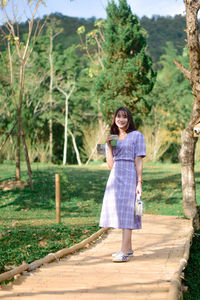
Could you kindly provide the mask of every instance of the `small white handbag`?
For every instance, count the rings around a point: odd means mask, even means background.
[[[142,216],[144,213],[144,205],[143,200],[142,202],[139,192],[136,197],[135,208],[135,215],[140,216]]]

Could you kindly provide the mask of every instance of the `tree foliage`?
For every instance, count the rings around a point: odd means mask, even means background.
[[[174,64],[174,60],[177,59],[186,67],[188,66],[189,62],[188,52],[186,46],[183,50],[182,54],[178,55],[177,51],[171,42],[168,42],[164,50],[165,52],[161,57],[159,64],[160,70],[158,73],[155,85],[151,93],[147,97],[148,103],[151,103],[151,108],[150,112],[143,122],[143,126],[150,128],[153,136],[156,140],[156,135],[162,131],[165,136],[160,136],[159,140],[163,139],[163,145],[160,147],[167,150],[162,153],[161,159],[167,158],[174,162],[178,162],[178,153],[180,149],[181,139],[181,133],[189,120],[191,112],[192,91],[189,83],[179,71]]]
[[[49,16],[59,21],[59,27],[64,30],[56,36],[53,50],[54,70],[53,104],[52,115],[54,124],[53,129],[54,140],[53,145],[54,154],[53,161],[57,163],[62,163],[63,151],[65,96],[56,88],[56,84],[66,90],[68,82],[75,78],[75,89],[69,100],[69,124],[67,158],[67,163],[76,163],[76,155],[72,143],[71,132],[75,139],[82,163],[87,160],[89,153],[87,153],[84,139],[90,126],[98,126],[99,104],[101,99],[102,109],[106,116],[119,105],[125,104],[137,115],[133,116],[138,126],[143,119],[143,128],[151,128],[151,137],[160,136],[161,147],[153,159],[168,158],[177,161],[178,154],[177,150],[180,145],[180,132],[188,121],[190,112],[191,90],[188,83],[175,67],[173,60],[176,59],[187,68],[188,64],[188,55],[186,49],[183,50],[184,42],[184,18],[180,16],[170,17],[154,17],[150,19],[145,17],[141,18],[141,26],[138,18],[132,14],[125,0],[122,0],[118,7],[113,1],[109,2],[108,11],[108,19],[104,21],[92,19],[87,20],[67,17],[60,14],[53,14]],[[49,107],[49,84],[50,80],[48,50],[49,43],[48,28],[44,27],[33,48],[26,69],[22,117],[24,130],[26,133],[30,156],[32,161],[45,161],[49,151],[48,143],[50,114]],[[4,40],[0,39],[0,114],[0,138],[2,143],[5,138],[5,132],[10,131],[17,117],[16,112],[16,105],[8,78],[10,70],[8,48]],[[84,25],[85,31],[80,35],[86,43],[94,62],[87,56],[81,47],[76,47],[80,40],[76,30]],[[17,56],[14,39],[10,41],[12,51],[13,71],[16,80],[19,74],[17,70],[19,63]],[[28,30],[28,22],[19,24],[19,37],[22,44],[26,41]],[[15,137],[9,139],[9,150],[4,152],[3,158],[14,157],[13,148]],[[155,74],[152,70],[152,63],[147,53],[150,53],[158,72],[156,82],[152,91],[146,95],[152,88]],[[13,86],[16,96],[18,89],[17,81],[13,81]],[[100,74],[98,81],[94,88],[94,80]],[[169,148],[165,145],[166,140],[171,143]],[[151,142],[158,148],[160,143]],[[98,95],[93,94],[96,88]],[[1,29],[6,30],[2,25]],[[106,42],[104,42],[106,32]],[[164,133],[167,138],[163,138]]]
[[[166,42],[172,42],[177,52],[180,56],[185,45],[185,41],[186,37],[185,29],[186,25],[185,16],[175,15],[174,17],[168,16],[153,16],[151,19],[145,16],[141,18],[141,23],[142,27],[146,30],[148,34],[147,38],[148,50],[151,56],[155,66],[158,70],[160,67],[159,62],[160,58],[164,53],[165,45],[166,47]]]
[[[120,106],[125,105],[130,108],[133,113],[137,113],[138,112],[136,104],[142,99],[144,95],[149,93],[152,89],[155,81],[155,74],[152,68],[152,63],[150,58],[146,53],[146,47],[145,34],[141,27],[137,16],[133,15],[129,6],[128,5],[126,0],[120,0],[118,7],[113,0],[108,3],[107,12],[107,21],[105,29],[105,42],[103,46],[105,54],[104,65],[104,69],[97,78],[95,91],[101,100],[102,111],[106,119],[109,119],[112,113]]]
[[[152,92],[148,97],[148,102],[151,102],[151,111],[147,119],[150,125],[155,125],[159,122],[165,127],[172,132],[176,139],[180,136],[180,132],[184,129],[186,125],[189,120],[191,109],[190,105],[192,100],[192,93],[190,85],[188,81],[184,77],[177,69],[174,63],[174,59],[178,59],[186,68],[189,63],[188,52],[186,46],[183,50],[182,54],[178,55],[177,51],[171,42],[167,42],[166,46],[164,49],[165,53],[161,56],[161,60],[159,62],[160,70],[158,73],[156,83]],[[155,122],[154,120],[158,120]]]

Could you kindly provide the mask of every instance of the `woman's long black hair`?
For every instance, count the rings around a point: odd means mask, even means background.
[[[128,127],[126,131],[128,133],[132,131],[135,131],[136,130],[131,113],[126,107],[121,107],[119,108],[118,108],[114,114],[114,115],[110,131],[111,134],[117,134],[117,135],[119,134],[119,130],[118,127],[115,122],[115,119],[118,114],[118,113],[122,111],[124,115],[124,116],[128,118]]]

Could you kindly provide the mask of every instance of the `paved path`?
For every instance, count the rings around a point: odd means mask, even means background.
[[[133,232],[133,241],[135,256],[127,263],[112,263],[111,254],[120,248],[121,238],[121,230],[110,230],[104,237],[100,239],[93,245],[79,252],[61,259],[60,261],[48,264],[30,273],[26,273],[18,278],[15,283],[0,290],[0,299],[11,300],[17,299],[28,300],[32,299],[36,300],[64,300],[84,299],[107,300],[123,300],[128,299],[141,300],[139,299],[158,300],[167,299],[171,277],[177,268],[184,252],[184,246],[189,232],[191,228],[190,221],[175,217],[146,215],[143,218],[143,229]]]

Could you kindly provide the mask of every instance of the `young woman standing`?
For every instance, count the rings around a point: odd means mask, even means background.
[[[133,256],[132,243],[131,239],[132,237],[132,230],[137,229],[141,229],[141,217],[135,215],[134,211],[135,201],[137,193],[142,194],[142,181],[143,163],[142,158],[146,156],[145,142],[143,134],[136,130],[130,111],[126,107],[121,107],[115,112],[111,128],[110,133],[113,134],[118,135],[117,146],[112,148],[111,143],[112,137],[108,137],[106,145],[106,158],[108,166],[111,170],[104,196],[99,226],[104,227],[109,227],[122,229],[122,241],[121,250],[113,255],[113,262],[125,262],[129,260],[130,256]]]

